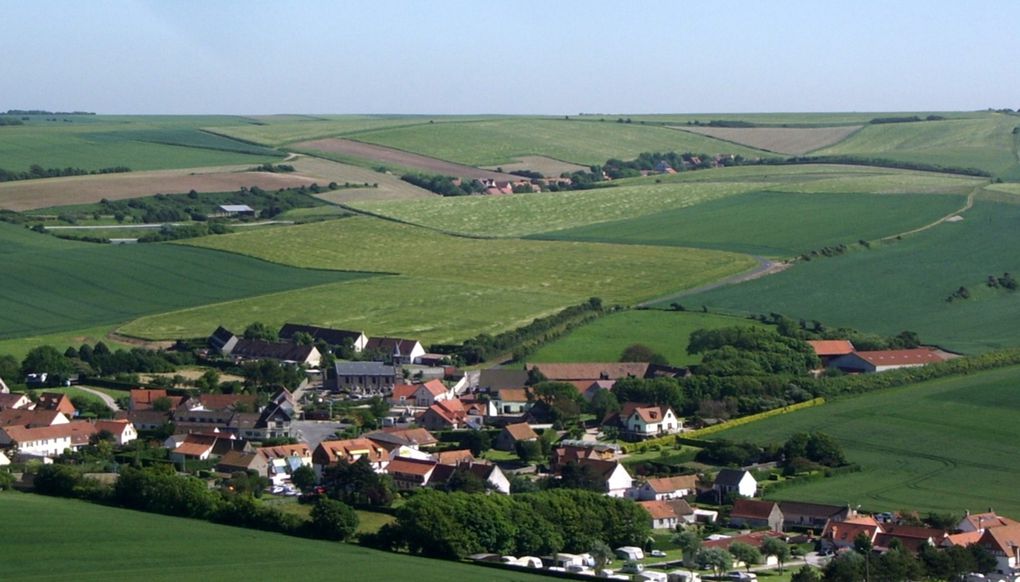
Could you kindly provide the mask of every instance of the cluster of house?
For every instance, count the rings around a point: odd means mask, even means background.
[[[76,450],[89,445],[94,435],[108,433],[119,446],[137,438],[135,427],[127,420],[74,420],[77,412],[69,397],[64,394],[47,392],[40,395],[36,402],[32,402],[25,394],[4,392],[0,394],[0,465],[8,464],[17,459],[51,459],[67,450]]]
[[[867,351],[857,351],[850,340],[810,340],[806,342],[811,346],[825,368],[835,368],[847,373],[873,373],[903,368],[918,367],[951,359],[959,356],[936,348],[925,347],[910,349]]]

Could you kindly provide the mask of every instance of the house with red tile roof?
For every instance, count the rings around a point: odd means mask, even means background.
[[[391,476],[396,488],[403,491],[414,490],[427,485],[438,465],[435,461],[414,459],[402,457],[398,457],[389,462],[385,472]]]
[[[829,522],[822,533],[823,542],[834,549],[853,548],[855,539],[863,534],[873,546],[878,534],[882,532],[881,525],[872,517],[859,517],[840,522]]]
[[[882,552],[889,550],[894,540],[898,541],[903,548],[915,553],[919,552],[922,546],[936,546],[941,545],[947,535],[947,531],[932,528],[891,524],[882,524],[881,529],[874,541],[874,550]]]
[[[902,368],[919,367],[944,361],[949,358],[945,353],[933,348],[916,348],[914,349],[871,351],[856,351],[850,354],[838,357],[832,360],[831,366],[849,373],[873,373]]]
[[[529,396],[526,388],[503,388],[496,391],[492,399],[491,397],[488,414],[492,416],[517,416],[526,413],[531,407],[533,403]]]
[[[158,400],[165,398],[169,400],[169,410],[175,410],[182,403],[183,397],[168,395],[167,390],[157,389],[131,389],[128,410],[148,410],[153,409],[154,403]]]
[[[371,440],[388,452],[401,447],[417,450],[421,447],[431,447],[440,441],[426,429],[418,427],[410,428],[404,428],[390,427],[364,434],[363,438]]]
[[[48,392],[43,392],[39,397],[36,404],[36,409],[50,410],[59,412],[70,418],[74,417],[77,411],[71,401],[70,397],[65,394]]]
[[[468,422],[468,412],[461,401],[456,398],[438,401],[416,418],[416,422],[430,430],[454,430],[466,427]]]
[[[652,529],[661,529],[674,530],[681,521],[674,508],[669,502],[662,500],[637,501],[651,516],[651,525]]]
[[[31,428],[14,425],[0,428],[0,445],[12,448],[19,457],[33,457],[50,458],[58,456],[66,450],[72,450],[71,433],[66,423],[62,425],[43,426]]]
[[[1012,580],[1020,576],[1020,524],[1015,523],[986,529],[977,543],[989,551],[997,560],[997,573],[1006,576],[1008,580]]]
[[[517,442],[532,441],[537,441],[539,436],[531,427],[528,423],[517,423],[504,426],[500,433],[496,437],[493,447],[499,450],[510,451],[515,450]]]
[[[388,398],[389,403],[396,406],[415,406],[415,395],[419,387],[414,384],[396,384],[393,388],[391,395]]]
[[[663,435],[679,433],[682,429],[682,422],[668,406],[652,405],[628,402],[623,404],[619,413],[619,419],[627,435],[633,438],[651,438]]]
[[[436,379],[417,385],[414,394],[415,405],[419,407],[429,407],[437,402],[450,399],[454,397],[453,392],[440,380]]]
[[[631,496],[639,500],[663,500],[678,499],[697,493],[698,475],[683,475],[670,477],[648,478],[641,481],[631,492]]]
[[[472,462],[476,460],[470,449],[458,449],[457,450],[441,451],[432,454],[431,458],[439,464],[444,465],[456,466],[464,462]]]
[[[749,499],[736,499],[730,514],[730,524],[735,527],[742,528],[766,528],[777,533],[782,531],[784,519],[783,514],[778,504],[774,502]]]
[[[999,516],[993,511],[989,510],[989,512],[972,514],[968,511],[955,528],[963,532],[967,532],[982,531],[986,529],[1000,526],[1016,524],[1017,522],[1009,518]]]
[[[353,463],[364,457],[376,472],[382,472],[388,462],[388,458],[386,450],[368,438],[344,439],[343,440],[323,441],[317,446],[312,455],[313,465],[320,474],[325,467],[341,463]]]
[[[587,459],[610,461],[616,459],[620,453],[619,445],[572,440],[565,440],[559,442],[553,452],[551,462],[551,469],[555,474],[566,464]]]
[[[812,348],[815,354],[821,362],[823,368],[829,366],[834,359],[853,353],[855,348],[850,340],[807,340],[807,344]]]

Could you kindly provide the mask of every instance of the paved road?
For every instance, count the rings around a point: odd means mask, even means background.
[[[83,386],[77,386],[75,387],[94,395],[100,398],[108,408],[115,412],[120,410],[114,398],[105,393],[95,389]]]

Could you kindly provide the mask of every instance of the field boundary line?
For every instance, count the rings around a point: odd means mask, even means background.
[[[745,282],[781,272],[793,266],[791,261],[774,261],[758,255],[751,255],[757,261],[757,265],[748,270],[724,278],[717,281],[668,295],[652,299],[639,303],[635,307],[650,307],[654,304],[698,294],[729,285]]]

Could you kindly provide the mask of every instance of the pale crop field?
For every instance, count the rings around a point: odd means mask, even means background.
[[[863,127],[859,125],[847,125],[834,127],[790,128],[773,127],[735,128],[695,126],[676,126],[676,128],[759,149],[793,155],[801,155],[825,147],[835,145]]]

